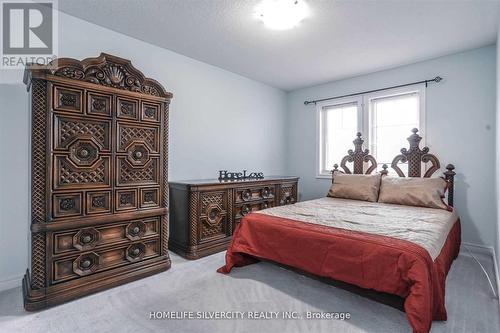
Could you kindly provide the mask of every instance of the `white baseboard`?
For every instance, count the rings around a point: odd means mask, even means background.
[[[484,245],[466,242],[462,242],[462,246],[466,246],[471,252],[473,252],[490,255],[492,257],[494,266],[494,271],[495,275],[494,280],[496,281],[497,289],[497,296],[500,302],[500,281],[499,270],[496,253],[494,247]],[[468,251],[460,251],[460,255],[468,255]]]
[[[23,275],[18,275],[20,276],[13,276],[1,279],[0,282],[0,291],[2,291],[18,287],[20,287],[22,283]]]

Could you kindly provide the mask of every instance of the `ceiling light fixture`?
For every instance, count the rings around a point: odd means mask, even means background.
[[[264,0],[257,6],[256,11],[257,15],[268,28],[275,30],[284,30],[293,28],[300,22],[309,15],[309,9],[305,1],[301,0]]]

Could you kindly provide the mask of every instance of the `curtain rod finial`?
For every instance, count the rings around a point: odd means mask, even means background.
[[[437,84],[439,82],[442,81],[443,78],[439,76],[436,76],[434,80]]]

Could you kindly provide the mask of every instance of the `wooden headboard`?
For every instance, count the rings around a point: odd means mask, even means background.
[[[430,154],[428,146],[420,150],[420,142],[422,137],[418,135],[418,129],[415,128],[411,130],[412,134],[407,139],[409,143],[409,148],[402,148],[399,155],[394,158],[391,163],[391,168],[394,169],[399,177],[423,177],[428,178],[441,168],[439,160],[434,154]],[[339,165],[335,164],[332,173],[332,183],[335,172],[343,172],[347,174],[371,174],[377,167],[377,163],[374,157],[370,155],[368,149],[363,149],[364,142],[361,133],[357,132],[356,138],[353,142],[355,147],[354,152],[351,148],[345,157],[341,161],[340,166],[343,171],[339,170]],[[446,170],[443,174],[444,179],[448,182],[448,205],[453,207],[454,191],[454,184],[455,168],[453,164],[447,164]],[[398,163],[407,163],[408,167],[407,175],[399,168]],[[383,176],[388,174],[388,166],[384,164],[380,172]],[[431,163],[431,164],[422,176],[422,163]],[[351,161],[353,165],[353,173],[346,164]]]

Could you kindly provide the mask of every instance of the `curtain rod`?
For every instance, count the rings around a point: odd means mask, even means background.
[[[433,82],[437,83],[441,81],[443,78],[439,76],[434,77],[436,78],[416,82],[398,85],[389,87],[372,90],[355,93],[338,96],[321,99],[314,100],[310,101],[304,101],[304,105],[315,104],[319,102],[336,99],[341,98],[348,97],[365,94],[381,91],[397,88],[409,86],[419,84],[425,83],[426,88],[429,82]]]

